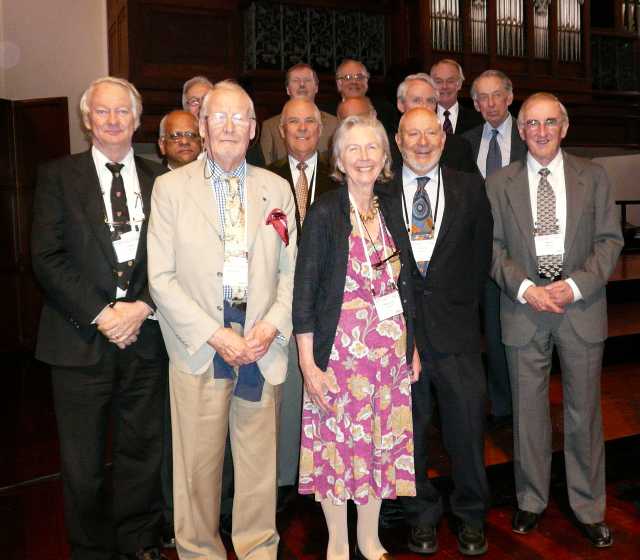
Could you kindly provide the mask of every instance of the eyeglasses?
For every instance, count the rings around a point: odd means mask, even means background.
[[[454,86],[458,84],[460,80],[459,78],[449,78],[445,80],[438,78],[434,79],[436,85],[441,86],[445,84],[448,86]]]
[[[230,115],[225,112],[214,112],[204,118],[209,119],[213,127],[220,127],[225,125],[229,118],[235,126],[242,127],[248,127],[251,121],[256,121],[255,117],[250,117],[237,113]]]
[[[346,74],[342,76],[338,76],[335,78],[339,81],[358,81],[356,82],[364,81],[368,79],[367,75],[362,73],[359,73],[355,74]]]
[[[187,105],[193,107],[197,107],[201,105],[203,98],[204,97],[197,97],[193,96],[195,97],[191,97],[186,100]]]
[[[188,141],[195,141],[201,139],[198,133],[190,131],[177,131],[166,135],[164,137],[175,143],[177,143],[183,140]]]
[[[535,119],[530,119],[525,121],[525,125],[528,129],[533,130],[539,129],[543,122],[546,128],[556,128],[560,126],[562,122],[561,119],[555,118],[547,118],[542,121]]]
[[[400,255],[400,252],[401,251],[397,250],[384,259],[372,264],[372,267],[376,269],[382,268],[387,262],[394,262],[398,259]]]

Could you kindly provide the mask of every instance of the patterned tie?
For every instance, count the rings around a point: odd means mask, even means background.
[[[557,234],[560,230],[556,214],[556,200],[554,192],[546,177],[551,173],[546,167],[539,170],[540,178],[537,190],[537,210],[536,235],[544,235]],[[562,255],[547,255],[538,257],[538,271],[540,276],[551,279],[560,276],[562,268]]]
[[[434,221],[431,206],[425,188],[430,177],[417,177],[417,189],[413,199],[412,212],[411,239],[414,240],[429,239],[433,238],[434,232]],[[428,261],[417,262],[418,268],[423,277],[427,274]]]
[[[449,118],[450,114],[450,110],[445,110],[443,114],[444,116],[443,130],[444,130],[446,134],[454,134],[453,127],[451,122]]]
[[[489,143],[489,147],[486,160],[486,169],[485,178],[487,178],[493,173],[502,168],[502,154],[497,140],[498,130],[494,128],[492,131],[492,137]]]
[[[106,166],[112,174],[112,182],[111,186],[110,197],[114,226],[114,230],[118,233],[124,233],[131,230],[130,220],[125,189],[121,171],[124,165],[119,163],[105,163]]]
[[[302,226],[306,213],[309,188],[308,181],[305,170],[309,166],[304,162],[298,162],[296,167],[300,172],[298,180],[295,186],[295,191],[298,210],[300,218],[300,223]]]
[[[232,257],[236,257],[247,258],[246,251],[247,243],[245,232],[245,211],[242,205],[241,196],[241,186],[240,179],[235,176],[229,176],[224,179],[227,189],[225,207],[225,241],[224,245],[225,259]],[[246,286],[242,285],[229,286],[232,300],[237,300],[242,301],[246,300]],[[225,299],[229,294],[228,288],[225,292]]]

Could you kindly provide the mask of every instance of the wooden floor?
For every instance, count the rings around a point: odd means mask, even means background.
[[[608,550],[596,551],[581,537],[569,518],[561,452],[554,454],[551,501],[537,531],[522,537],[511,532],[510,521],[514,503],[512,463],[512,431],[508,427],[486,435],[486,456],[493,501],[487,520],[487,531],[490,547],[486,559],[536,560],[640,559],[640,497],[625,500],[624,488],[630,485],[640,485],[640,255],[624,255],[608,287],[610,339],[606,342],[602,384],[602,406],[607,447],[608,521],[614,530],[615,546]],[[0,399],[0,560],[65,560],[69,557],[64,526],[57,437],[48,368],[25,355],[3,356],[3,388]],[[320,559],[326,543],[326,529],[319,506],[309,498],[300,496],[279,519],[281,559]],[[430,473],[445,492],[449,488],[449,467],[436,425],[430,432]],[[550,394],[554,449],[560,450],[562,443],[561,375],[556,372],[552,377]],[[382,540],[398,559],[420,558],[406,551],[406,526],[382,530]],[[460,558],[452,532],[444,521],[440,528],[440,551],[435,558]],[[174,550],[165,552],[171,560],[178,558]]]

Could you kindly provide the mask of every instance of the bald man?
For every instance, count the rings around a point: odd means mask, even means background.
[[[341,121],[351,116],[365,116],[375,118],[377,115],[376,111],[370,99],[366,96],[362,96],[358,97],[350,97],[345,99],[338,104],[337,111],[338,120]]]
[[[427,432],[431,409],[431,384],[435,388],[441,417],[443,442],[451,460],[454,489],[450,499],[451,509],[457,520],[458,549],[464,555],[480,555],[487,550],[484,523],[488,506],[489,492],[484,465],[484,408],[486,387],[480,352],[479,302],[488,273],[491,255],[492,218],[482,179],[477,173],[466,173],[440,165],[442,152],[451,137],[445,134],[433,108],[417,107],[406,111],[401,119],[396,139],[402,158],[402,166],[392,182],[377,192],[383,205],[383,197],[390,197],[401,230],[409,233],[413,257],[410,265],[414,282],[416,309],[416,341],[426,375],[412,385],[415,466],[417,497],[400,499],[411,529],[408,546],[412,551],[421,554],[432,554],[438,549],[437,526],[443,513],[442,498],[427,478]]]

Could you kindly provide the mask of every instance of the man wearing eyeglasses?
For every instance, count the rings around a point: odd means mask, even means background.
[[[318,92],[319,84],[318,76],[311,66],[305,63],[298,63],[287,70],[285,81],[286,92],[290,99],[307,99],[313,103]],[[283,141],[280,131],[281,113],[262,122],[262,130],[260,136],[260,144],[266,166],[287,156],[287,149]],[[335,116],[321,110],[321,119],[322,129],[318,144],[318,150],[322,155],[328,152],[331,138],[337,126],[337,120]]]
[[[623,244],[619,217],[606,173],[601,166],[566,153],[560,147],[569,127],[568,111],[553,94],[539,93],[531,96],[523,104],[518,116],[518,130],[529,151],[527,156],[490,176],[486,182],[495,222],[491,274],[501,289],[502,335],[506,350],[514,402],[514,462],[518,508],[511,523],[514,533],[526,534],[535,528],[548,503],[552,446],[552,433],[548,392],[553,348],[557,350],[561,365],[564,420],[564,452],[569,502],[583,532],[595,548],[609,547],[614,540],[605,521],[605,465],[600,396],[600,380],[604,341],[607,335],[606,283],[615,266]]]
[[[235,478],[232,542],[238,558],[276,559],[279,539],[275,524],[276,491],[277,405],[281,384],[286,378],[291,320],[291,306],[297,237],[294,198],[287,182],[271,172],[246,164],[246,151],[256,129],[254,106],[246,91],[233,81],[218,82],[205,98],[200,114],[199,126],[207,156],[167,174],[155,184],[148,240],[150,290],[158,306],[158,316],[171,361],[169,365],[174,466],[174,513],[177,551],[181,559],[226,559],[227,555],[219,534],[220,490],[226,435],[230,432]]]
[[[213,86],[210,80],[203,76],[195,76],[184,83],[182,97],[182,102],[183,110],[190,112],[197,118],[198,118],[202,102],[206,94]]]
[[[152,186],[156,177],[165,171],[159,164],[134,156],[131,142],[142,112],[141,96],[132,84],[119,78],[105,77],[93,81],[81,97],[80,110],[93,147],[88,151],[48,163],[40,169],[35,196],[32,238],[33,269],[45,295],[35,357],[52,365],[52,383],[60,444],[66,525],[73,559],[86,560],[125,558],[145,560],[159,560],[159,536],[162,514],[160,484],[163,390],[166,383],[166,355],[157,321],[152,317],[155,307],[148,291],[146,237]],[[113,468],[109,476],[104,468],[109,428],[113,435],[112,458]]]
[[[486,178],[498,170],[525,157],[527,149],[518,132],[516,121],[508,111],[513,99],[513,88],[511,80],[502,72],[497,70],[487,70],[478,76],[472,84],[471,93],[477,111],[481,113],[486,122],[462,134],[470,143],[479,172]],[[490,414],[488,420],[488,429],[493,430],[512,425],[512,397],[504,345],[503,346],[500,319],[500,291],[493,280],[488,279],[482,308],[486,342],[488,391],[490,406]]]
[[[174,170],[195,160],[202,151],[202,145],[198,130],[198,120],[191,112],[176,110],[164,116],[160,123],[158,145],[161,153],[165,160],[165,164],[169,170]]]
[[[486,387],[480,354],[480,336],[478,306],[490,265],[492,219],[482,180],[477,173],[466,173],[441,165],[441,157],[445,144],[452,138],[444,133],[433,108],[415,107],[402,114],[396,140],[402,156],[402,165],[391,184],[381,189],[378,196],[391,198],[400,229],[408,233],[413,259],[410,264],[416,301],[416,340],[426,375],[412,385],[416,497],[401,499],[407,522],[411,528],[408,545],[411,551],[421,554],[433,554],[438,550],[437,527],[443,514],[443,502],[440,494],[427,477],[428,464],[427,433],[431,417],[431,387],[435,388],[439,405],[444,445],[451,460],[454,489],[450,499],[452,512],[457,520],[458,549],[465,555],[480,555],[487,550],[484,523],[488,507],[489,493],[484,464],[484,436],[483,423]]]
[[[433,65],[430,70],[430,75],[434,80],[439,93],[439,97],[437,109],[438,117],[444,129],[447,134],[461,134],[480,124],[481,120],[474,110],[468,109],[459,103],[458,94],[465,79],[462,68],[458,62],[452,59],[443,59]]]

